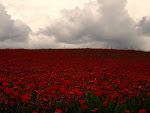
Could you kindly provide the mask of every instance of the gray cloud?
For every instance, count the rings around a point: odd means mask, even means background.
[[[96,2],[90,2],[83,8],[85,9],[81,9],[77,7],[71,10],[69,10],[65,9],[61,11],[62,17],[45,29],[41,29],[38,33],[48,36],[54,36],[57,42],[62,42],[67,44],[80,45],[86,44],[90,46],[91,47],[98,47],[98,44],[104,43],[103,44],[103,46],[99,45],[99,47],[109,48],[110,47],[117,48],[121,48],[123,49],[132,47],[136,49],[142,48],[143,44],[145,44],[145,40],[143,40],[142,36],[146,35],[150,35],[150,21],[149,21],[144,18],[138,23],[135,22],[129,15],[127,10],[126,9],[127,0],[99,0]],[[95,43],[95,45],[94,46],[91,42]]]
[[[92,4],[89,3],[87,7],[82,10],[80,8],[76,7],[75,9],[69,10],[65,9],[61,11],[62,16],[60,20],[56,20],[56,22],[51,25],[51,26],[46,29],[42,30],[40,30],[40,33],[50,36],[55,36],[57,42],[63,42],[69,44],[79,44],[88,43],[88,42],[93,40],[91,32],[96,32],[94,31],[93,31],[93,27],[97,26],[97,21],[96,21],[98,14],[93,14],[92,9],[96,4],[92,2],[91,2]],[[91,9],[88,8],[92,7],[91,8]],[[95,16],[96,18],[93,17]]]
[[[140,22],[139,21],[138,27],[139,33],[140,31],[142,35],[150,36],[150,19],[147,17],[143,17]]]
[[[8,40],[16,42],[16,43],[19,42],[25,41],[28,37],[30,32],[31,32],[31,29],[26,25],[20,21],[19,20],[15,20],[15,21],[11,19],[11,16],[7,14],[6,10],[5,12],[5,7],[3,7],[0,3],[0,42],[6,41]]]

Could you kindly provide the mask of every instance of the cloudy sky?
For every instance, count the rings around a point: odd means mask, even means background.
[[[60,0],[0,0],[0,48],[28,48],[32,49],[37,48],[96,48],[105,48],[126,49],[130,49],[130,48],[143,50],[150,51],[150,10],[149,3],[150,5],[150,0]]]

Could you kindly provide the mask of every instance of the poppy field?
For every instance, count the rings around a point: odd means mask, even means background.
[[[15,49],[1,49],[0,52],[0,113],[150,113],[150,52],[130,50],[99,49],[42,49],[36,50]]]

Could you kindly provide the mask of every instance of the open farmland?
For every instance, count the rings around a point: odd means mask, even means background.
[[[131,50],[124,50],[102,49],[51,49],[29,50],[20,49],[12,50],[7,49],[3,50],[0,50],[0,113],[90,113],[94,112],[99,113],[150,113],[150,52],[137,51]]]

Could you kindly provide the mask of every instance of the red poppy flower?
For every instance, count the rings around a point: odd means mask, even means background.
[[[106,102],[105,100],[103,103],[103,106],[107,106],[108,104],[107,100]]]
[[[83,104],[87,101],[84,100],[80,100],[80,104]]]
[[[3,82],[3,84],[2,85],[6,87],[9,87],[10,85],[10,83],[8,82]]]
[[[121,105],[125,103],[124,99],[123,101],[122,99],[120,102]]]
[[[150,96],[150,92],[148,92],[147,91],[146,96]]]
[[[101,92],[97,92],[96,91],[95,96],[102,97],[102,93]]]
[[[87,105],[83,105],[82,104],[81,109],[88,109],[88,106]]]
[[[145,98],[143,96],[142,101],[145,102]]]
[[[137,112],[139,113],[147,113],[146,109],[142,109]]]
[[[130,111],[129,110],[125,110],[124,113],[130,113]]]
[[[56,108],[55,113],[62,113],[62,110],[61,109],[57,109]]]
[[[39,113],[35,111],[34,111],[31,113]]]
[[[28,94],[21,96],[21,98],[23,102],[24,103],[30,100],[31,96],[31,94]]]

